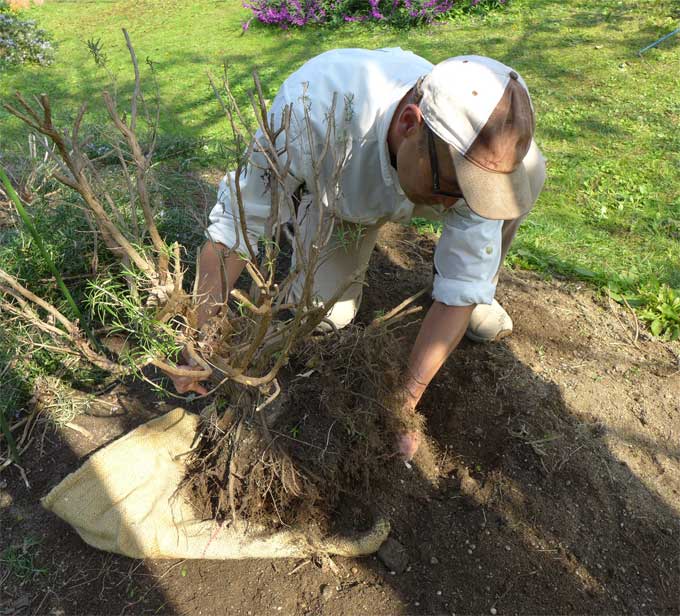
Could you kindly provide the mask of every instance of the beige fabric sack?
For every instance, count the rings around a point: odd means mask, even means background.
[[[360,556],[376,552],[389,533],[389,523],[381,519],[365,534],[351,538],[334,537],[320,544],[312,541],[301,531],[270,532],[241,523],[234,525],[196,519],[192,508],[176,491],[185,472],[185,461],[196,433],[198,416],[178,408],[137,428],[96,453],[41,500],[42,504],[72,526],[84,540],[93,547],[135,558],[227,559],[305,557],[315,554],[332,554],[346,556]]]

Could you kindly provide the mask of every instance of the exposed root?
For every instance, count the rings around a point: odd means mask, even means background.
[[[341,502],[348,497],[356,506],[356,524],[365,525],[375,516],[370,513],[371,489],[384,473],[385,459],[393,457],[397,433],[414,427],[415,416],[402,417],[396,411],[400,407],[393,394],[398,377],[398,342],[385,328],[352,326],[329,338],[308,341],[292,357],[289,369],[282,373],[283,393],[258,413],[258,397],[232,386],[227,402],[219,401],[204,412],[201,440],[191,459],[185,485],[197,510],[205,517],[228,520],[240,517],[274,528],[303,526],[318,530],[319,537],[328,535],[337,525],[336,514]]]

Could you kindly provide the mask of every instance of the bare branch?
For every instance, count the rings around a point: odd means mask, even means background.
[[[137,100],[140,94],[141,86],[141,82],[139,68],[135,52],[128,33],[123,27],[122,32],[123,32],[134,69],[135,81],[134,89],[131,101],[130,126],[130,131],[134,132],[136,130],[137,108]]]

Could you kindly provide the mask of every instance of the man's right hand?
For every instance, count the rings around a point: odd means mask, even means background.
[[[201,383],[202,377],[201,379],[188,376],[176,376],[168,374],[171,379],[176,390],[180,394],[191,392],[195,392],[201,395],[206,395],[208,391]],[[195,366],[184,365],[177,367],[187,370],[195,370],[198,372],[202,371],[201,367]]]

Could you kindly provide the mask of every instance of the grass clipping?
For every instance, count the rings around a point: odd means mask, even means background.
[[[283,393],[271,404],[259,411],[260,401],[242,388],[234,388],[204,410],[199,443],[191,457],[183,486],[189,493],[189,498],[201,516],[224,521],[240,518],[274,529],[285,527],[303,527],[321,534],[365,526],[375,513],[375,491],[386,482],[385,468],[394,462],[397,434],[414,429],[420,418],[414,414],[399,414],[400,405],[394,394],[399,378],[401,347],[397,338],[384,327],[351,326],[335,334],[310,339],[293,354],[287,369],[280,373]]]

